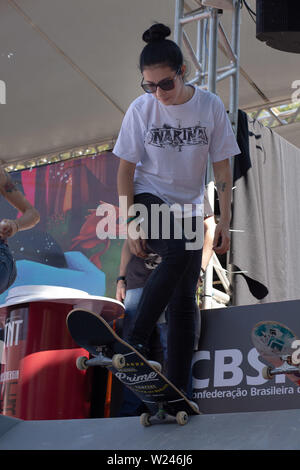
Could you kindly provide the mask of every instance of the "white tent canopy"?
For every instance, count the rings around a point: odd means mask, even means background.
[[[116,138],[125,112],[131,101],[142,92],[139,86],[141,77],[138,67],[139,54],[144,44],[141,39],[142,32],[155,21],[163,22],[169,25],[173,32],[175,0],[0,0],[0,79],[1,83],[0,106],[0,158],[3,164],[22,161],[86,144],[108,142]],[[241,30],[241,72],[239,99],[239,108],[247,109],[264,104],[266,99],[272,102],[290,102],[293,91],[292,83],[300,78],[299,55],[274,50],[255,39],[255,25],[243,7]],[[275,128],[291,142],[300,147],[300,123]],[[218,93],[228,106],[229,83],[225,81],[218,84]],[[231,13],[226,11],[223,16],[223,26],[230,31],[231,26]],[[255,10],[255,0],[247,1]],[[195,7],[193,0],[189,0],[190,6]],[[218,54],[222,62],[222,51]]]

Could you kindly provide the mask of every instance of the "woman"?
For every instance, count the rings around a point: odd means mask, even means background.
[[[213,166],[219,198],[221,215],[215,232],[214,247],[217,254],[225,253],[229,248],[229,233],[231,190],[231,172],[228,158],[240,153],[222,102],[216,95],[184,83],[185,67],[181,50],[173,41],[166,39],[171,30],[163,24],[156,24],[144,33],[143,40],[147,43],[140,56],[140,69],[143,77],[141,85],[146,93],[134,100],[127,111],[113,153],[120,158],[118,174],[118,188],[121,206],[125,200],[129,209],[133,203],[146,208],[139,220],[127,215],[128,229],[128,243],[132,254],[145,257],[145,237],[151,250],[162,256],[162,261],[149,278],[145,286],[138,308],[137,319],[129,342],[147,356],[147,344],[155,324],[164,308],[169,304],[168,344],[168,377],[183,393],[187,390],[194,343],[194,302],[197,283],[201,267],[203,236],[203,202],[206,167],[209,153]],[[154,207],[161,209],[164,216],[155,217]],[[135,236],[137,222],[141,225],[140,238]],[[164,226],[168,215],[169,219],[169,233]],[[187,243],[194,233],[193,243]],[[171,209],[166,214],[165,207]],[[188,235],[186,226],[190,227]]]

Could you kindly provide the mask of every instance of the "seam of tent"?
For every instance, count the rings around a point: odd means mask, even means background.
[[[17,4],[14,0],[8,0],[9,3],[26,21],[43,39],[47,41],[47,42],[70,66],[86,80],[111,104],[123,115],[125,114],[124,110],[90,77],[60,48],[45,32],[41,30],[23,10]]]

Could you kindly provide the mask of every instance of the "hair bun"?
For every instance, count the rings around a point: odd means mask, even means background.
[[[152,25],[148,30],[146,30],[141,38],[147,43],[162,41],[163,40],[171,34],[171,29],[163,24],[158,24],[160,23]]]

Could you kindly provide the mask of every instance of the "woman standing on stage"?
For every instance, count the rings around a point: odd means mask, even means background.
[[[232,182],[229,157],[240,153],[222,101],[216,95],[185,83],[184,78],[186,68],[180,48],[173,41],[166,39],[172,31],[163,24],[155,24],[143,34],[143,39],[147,44],[140,55],[141,85],[145,93],[132,102],[126,113],[113,153],[120,158],[118,174],[118,195],[126,198],[128,208],[133,204],[142,204],[147,210],[147,216],[139,223],[146,234],[147,244],[153,252],[157,253],[163,258],[160,264],[153,272],[146,283],[138,308],[137,319],[129,342],[143,354],[147,356],[147,344],[152,331],[162,311],[169,303],[168,348],[168,379],[183,392],[187,391],[194,344],[195,323],[194,307],[196,287],[201,267],[203,236],[203,201],[206,169],[209,155],[212,163],[218,192],[221,215],[215,231],[214,248],[217,254],[225,253],[229,248],[229,231]],[[140,219],[134,219],[127,214],[128,230],[128,243],[133,254],[144,257],[144,239],[133,239],[130,228]],[[176,204],[182,211],[170,210],[170,234],[164,230],[164,219],[154,217],[153,207],[172,208]],[[187,219],[192,228],[187,235]],[[193,232],[195,236],[192,244],[188,243]],[[151,228],[156,230],[156,237],[151,236]],[[179,239],[178,229],[182,235]]]

